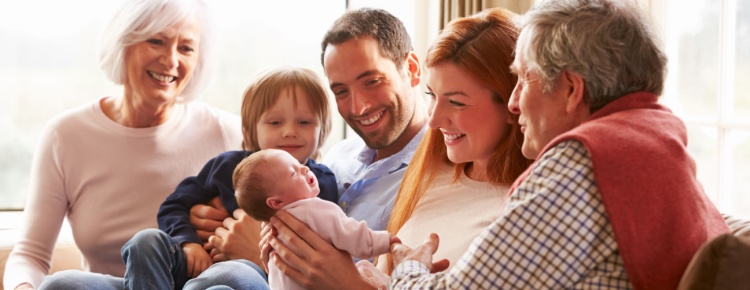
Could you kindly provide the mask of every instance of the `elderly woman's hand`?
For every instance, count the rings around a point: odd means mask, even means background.
[[[215,235],[211,236],[209,242],[222,254],[212,255],[214,262],[230,259],[246,259],[261,266],[260,251],[257,245],[259,245],[261,228],[260,223],[249,216],[241,209],[236,209],[233,214],[233,217],[226,218],[223,222],[223,226],[216,229]]]
[[[354,264],[351,256],[346,252],[337,249],[323,239],[306,225],[295,218],[285,211],[280,210],[271,219],[271,225],[276,229],[277,235],[271,237],[270,244],[273,248],[269,262],[274,264],[286,275],[307,289],[376,289],[371,285],[363,280]]]

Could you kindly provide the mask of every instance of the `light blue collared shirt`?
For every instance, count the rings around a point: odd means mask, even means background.
[[[377,151],[367,147],[362,139],[358,136],[342,140],[331,148],[322,162],[331,169],[336,177],[338,187],[339,199],[338,204],[343,209],[347,216],[366,222],[369,227],[374,230],[385,230],[388,223],[398,190],[407,166],[410,161],[428,126],[426,124],[401,151],[387,158],[371,163]]]

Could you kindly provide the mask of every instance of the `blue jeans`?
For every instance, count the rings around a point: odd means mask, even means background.
[[[121,254],[126,266],[124,281],[124,289],[182,289],[188,279],[187,275],[186,260],[181,247],[167,234],[157,229],[146,229],[138,232],[122,247]]]
[[[74,270],[62,271],[45,277],[38,290],[50,289],[54,290],[75,289],[120,290],[129,288],[136,289],[181,289],[174,287],[174,278],[172,274],[177,267],[180,275],[187,277],[185,259],[180,246],[175,244],[169,236],[163,232],[155,229],[147,229],[136,234],[122,249],[123,259],[126,264],[126,278],[116,277],[108,275]],[[196,278],[188,280],[183,289],[232,289],[265,290],[269,289],[266,273],[259,267],[248,260],[232,260],[214,264]]]
[[[64,270],[45,277],[42,281],[41,285],[36,289],[41,290],[69,290],[85,289],[108,290],[121,290],[123,286],[123,278],[97,273],[87,272],[76,270]]]
[[[221,289],[250,290],[266,290],[270,289],[268,283],[266,273],[258,266],[254,263],[247,260],[238,259],[226,261],[214,264],[196,278],[190,280],[186,283],[184,288],[189,290],[198,289],[202,290],[205,289],[217,290]]]
[[[263,270],[252,262],[244,260],[235,260],[222,262],[214,264],[196,278],[190,280],[187,276],[186,260],[180,245],[162,231],[155,229],[147,229],[139,232],[122,247],[122,256],[127,268],[124,279],[124,289],[184,289],[205,289],[212,286],[222,285],[237,289],[268,289],[267,277]]]

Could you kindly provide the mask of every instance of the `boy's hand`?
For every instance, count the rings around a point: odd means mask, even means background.
[[[202,245],[197,243],[184,243],[182,247],[184,253],[187,261],[187,275],[191,278],[195,278],[212,265],[212,260],[208,253],[204,249]]]
[[[223,220],[230,216],[226,209],[223,205],[220,198],[218,196],[210,200],[208,204],[200,204],[193,206],[190,210],[190,222],[195,228],[198,235],[204,243],[208,242],[210,236],[215,234],[216,229],[223,226]]]

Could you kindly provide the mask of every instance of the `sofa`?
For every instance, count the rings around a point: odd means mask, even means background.
[[[732,289],[730,286],[737,286],[733,289],[750,289],[750,219],[741,218],[725,215],[724,217],[732,233],[727,236],[721,236],[707,243],[697,252],[681,281],[679,289]],[[52,273],[62,270],[73,269],[81,269],[81,257],[79,251],[68,234],[63,231],[53,254]],[[12,245],[8,245],[7,241],[0,240],[0,290],[2,290],[2,275],[9,254],[12,249]],[[4,232],[4,237],[13,236],[18,236],[17,232],[9,234],[8,230],[0,230],[0,232]]]

